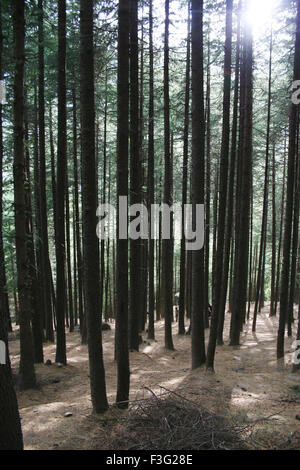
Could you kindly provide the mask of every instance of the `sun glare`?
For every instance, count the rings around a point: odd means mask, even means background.
[[[276,2],[275,0],[247,0],[247,7],[246,14],[248,22],[250,23],[254,31],[258,33],[263,33],[266,28],[271,24],[272,13],[274,9],[274,6]]]

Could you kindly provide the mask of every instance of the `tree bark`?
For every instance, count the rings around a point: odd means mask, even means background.
[[[26,389],[32,388],[36,386],[36,380],[34,366],[33,339],[32,338],[31,322],[32,314],[30,302],[30,275],[27,255],[26,232],[25,180],[24,136],[24,74],[25,52],[24,46],[25,32],[24,1],[19,0],[15,2],[14,17],[14,25],[15,59],[16,61],[14,83],[14,196],[15,218],[16,251],[17,265],[17,279],[19,302],[20,336],[20,384],[21,388]]]
[[[59,0],[58,3],[58,137],[57,160],[57,176],[56,207],[57,223],[56,246],[56,305],[57,337],[56,362],[66,364],[67,360],[66,355],[65,318],[66,293],[65,270],[65,197],[66,175],[66,147],[67,143],[66,138],[66,0]]]
[[[203,78],[203,0],[192,0],[192,26],[191,30],[192,42],[192,185],[191,192],[192,196],[193,218],[194,219],[197,204],[204,204],[204,176],[205,142],[204,101]],[[192,326],[191,330],[192,338],[192,370],[202,365],[206,361],[204,338],[204,303],[203,299],[204,289],[204,249],[192,251],[192,265],[191,320]]]
[[[87,332],[90,372],[90,380],[93,409],[96,413],[104,412],[108,407],[106,394],[105,375],[103,358],[99,287],[99,244],[96,233],[96,212],[97,206],[96,181],[95,126],[94,83],[93,16],[93,3],[89,0],[80,0],[80,36],[81,40],[80,55],[80,86],[81,120],[82,164],[82,210],[83,232],[83,265]]]
[[[128,139],[129,135],[128,122],[129,100],[129,82],[128,78],[129,70],[129,36],[130,14],[130,0],[119,0],[118,19],[118,114],[117,137],[117,215],[120,211],[120,196],[128,197]],[[119,408],[127,408],[128,406],[130,379],[128,339],[128,242],[127,238],[120,238],[119,233],[119,218],[118,216],[117,229],[116,279],[116,301],[117,305],[116,318],[116,355],[118,371],[118,378],[116,402]]]

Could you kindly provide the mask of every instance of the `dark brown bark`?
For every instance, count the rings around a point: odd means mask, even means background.
[[[180,252],[180,285],[179,306],[178,329],[178,334],[182,335],[185,334],[185,320],[186,276],[186,242],[184,234],[184,206],[187,202],[188,165],[189,139],[189,121],[190,99],[190,68],[191,64],[190,55],[190,0],[188,3],[188,15],[187,38],[186,66],[185,85],[184,124],[183,147],[182,192],[182,234]]]
[[[226,305],[228,281],[227,280],[229,272],[230,252],[233,230],[232,231],[234,206],[234,192],[236,172],[237,137],[238,123],[238,112],[239,90],[240,49],[240,11],[238,11],[237,38],[235,69],[235,80],[233,106],[232,129],[232,134],[230,158],[230,165],[228,183],[226,222],[224,248],[224,260],[223,275],[220,306],[219,312],[218,335],[217,340],[219,345],[223,345],[223,333]]]
[[[97,207],[96,182],[95,127],[94,80],[93,35],[93,4],[88,0],[80,0],[80,35],[81,39],[80,56],[80,87],[81,121],[82,165],[82,204],[83,238],[83,260],[85,304],[90,373],[91,394],[93,409],[96,413],[104,412],[108,407],[106,394],[105,375],[103,358],[99,287],[99,244],[96,233],[96,211]]]
[[[32,315],[30,300],[30,275],[27,255],[26,234],[25,178],[24,134],[24,71],[25,53],[24,46],[25,32],[24,1],[19,0],[15,2],[14,17],[14,29],[15,57],[16,63],[15,67],[14,88],[14,196],[15,218],[16,249],[17,269],[18,277],[17,281],[18,285],[20,329],[20,386],[24,389],[35,387],[36,381],[34,366],[34,359],[32,333],[30,323]]]
[[[25,153],[25,194],[26,216],[27,257],[29,265],[30,287],[30,300],[32,313],[32,317],[31,321],[32,325],[34,356],[34,363],[43,363],[43,336],[42,332],[41,305],[41,298],[38,291],[38,285],[37,270],[35,252],[35,242],[33,232],[33,217],[31,191],[30,157],[29,146],[28,121],[28,113],[27,96],[25,99],[24,123]]]
[[[46,176],[45,141],[45,113],[44,68],[44,38],[43,15],[43,0],[38,0],[38,37],[39,41],[38,54],[39,67],[38,88],[38,105],[39,135],[39,180],[40,202],[40,216],[41,238],[41,253],[42,257],[41,264],[41,268],[44,302],[44,310],[46,325],[46,339],[50,341],[54,341],[51,299],[51,284],[49,268],[49,257],[48,234],[47,213],[46,190]]]
[[[1,102],[0,105],[0,304],[2,307],[7,324],[8,329],[11,331],[11,324],[9,306],[8,298],[8,294],[6,288],[6,276],[5,259],[3,241],[3,177],[3,132],[2,117],[3,107]],[[0,5],[0,80],[2,80],[2,57],[3,45],[2,22],[2,18],[1,3]]]
[[[68,170],[67,168],[66,177],[66,241],[67,251],[66,249],[67,254],[66,258],[67,266],[67,274],[68,296],[68,302],[69,324],[69,331],[72,332],[74,331],[74,311],[73,298],[72,277],[71,254],[71,250],[70,227],[70,203],[69,198],[68,175]]]
[[[149,136],[148,149],[148,210],[151,210],[151,205],[155,203],[154,196],[154,150],[154,70],[153,63],[154,59],[153,50],[153,15],[152,0],[150,0],[149,5],[149,69],[150,67],[149,76],[149,125],[148,132]],[[154,320],[155,299],[154,270],[154,247],[155,241],[150,236],[149,245],[149,312],[148,339],[155,339]]]
[[[270,48],[269,71],[268,100],[267,128],[266,139],[266,149],[265,172],[264,188],[263,203],[263,209],[261,231],[260,242],[260,246],[258,266],[258,272],[256,290],[256,295],[253,318],[252,331],[255,332],[256,328],[257,314],[259,307],[261,295],[263,294],[263,290],[265,258],[265,251],[267,231],[268,205],[268,196],[269,174],[269,158],[270,136],[271,110],[271,97],[272,63],[272,35],[271,33]]]
[[[276,245],[276,231],[277,227],[276,206],[276,176],[275,153],[275,146],[273,147],[272,162],[272,249],[271,272],[271,286],[270,309],[270,317],[275,316],[275,303],[276,299],[275,298],[276,276],[276,252],[277,254]]]
[[[140,204],[140,187],[142,175],[140,165],[139,138],[139,97],[138,74],[138,5],[137,0],[130,0],[131,11],[130,32],[130,204]],[[131,350],[139,351],[139,331],[142,314],[142,290],[143,286],[141,282],[142,250],[141,252],[141,239],[134,240],[130,238],[130,309],[129,320],[130,336],[129,341]]]
[[[20,419],[16,394],[14,389],[9,356],[7,332],[7,319],[5,315],[5,311],[0,302],[0,340],[5,343],[6,353],[6,364],[0,364],[0,394],[1,398],[0,403],[0,450],[23,450],[23,442]]]
[[[164,47],[164,195],[163,199],[164,203],[171,207],[173,202],[172,160],[171,155],[170,130],[170,115],[169,92],[169,0],[165,0],[165,24]],[[165,348],[170,350],[174,349],[172,337],[173,300],[173,216],[171,212],[170,221],[170,239],[162,239],[162,277],[163,299],[163,306],[165,322]]]
[[[234,275],[234,287],[235,293],[233,302],[230,345],[238,345],[240,341],[240,333],[246,307],[248,270],[249,248],[249,236],[250,202],[252,171],[252,121],[253,99],[253,80],[252,71],[253,63],[252,34],[250,26],[246,23],[244,34],[244,69],[245,77],[243,82],[245,93],[244,99],[245,107],[244,115],[242,120],[243,130],[241,142],[242,147],[240,151],[241,165],[239,174],[240,178],[237,183],[240,188],[239,194],[240,200],[240,206],[239,221],[236,242],[237,247],[236,254],[236,265]]]
[[[66,174],[66,79],[66,0],[59,0],[58,3],[58,134],[57,157],[57,180],[56,203],[57,228],[56,239],[56,303],[57,339],[56,358],[56,362],[66,364],[67,360],[66,355],[65,318],[66,292],[65,271],[65,198]]]
[[[130,0],[119,0],[118,19],[118,113],[117,146],[117,212],[119,215],[120,207],[120,196],[128,197],[128,140],[129,134],[128,123],[129,101],[129,36],[130,14]],[[119,237],[119,218],[118,216],[117,231],[116,277],[116,300],[117,306],[116,317],[116,355],[118,371],[118,380],[116,401],[119,408],[128,408],[130,378],[128,340],[128,240]]]
[[[211,211],[210,207],[211,199],[211,95],[211,80],[210,63],[211,57],[210,48],[210,37],[208,37],[207,66],[206,104],[206,111],[205,109],[206,116],[205,120],[206,124],[206,154],[205,177],[205,248],[204,246],[205,254],[204,290],[204,305],[206,305],[204,313],[205,328],[209,328],[208,306],[210,298],[209,289],[210,252],[210,239]]]
[[[280,308],[279,326],[278,330],[277,345],[277,359],[284,358],[284,336],[288,310],[288,300],[290,281],[290,253],[292,242],[293,201],[295,174],[295,161],[297,148],[297,144],[298,108],[293,102],[290,106],[289,129],[288,167],[287,178],[285,216],[284,235],[283,246],[283,257],[281,277]],[[294,69],[294,81],[300,80],[300,0],[297,0],[296,35],[295,46]]]
[[[191,29],[192,45],[192,179],[191,196],[193,211],[193,223],[197,204],[204,204],[204,171],[205,149],[204,95],[203,84],[203,0],[192,0],[192,25]],[[192,368],[194,369],[202,365],[206,361],[204,338],[204,303],[203,299],[204,289],[204,249],[192,251],[192,280],[191,304],[192,342]]]
[[[82,261],[81,236],[80,225],[79,198],[79,182],[78,167],[77,144],[77,108],[76,91],[74,87],[72,91],[73,113],[73,153],[74,175],[74,198],[75,208],[76,242],[77,265],[78,281],[78,303],[79,315],[80,329],[82,341],[83,344],[86,344],[86,330],[84,326],[83,295],[83,285],[82,272],[83,268]]]
[[[226,30],[225,49],[224,74],[223,118],[221,156],[220,159],[220,184],[219,207],[218,223],[216,275],[216,283],[215,287],[217,292],[222,292],[223,274],[224,244],[227,198],[228,172],[229,149],[230,131],[230,105],[231,83],[231,61],[232,39],[232,0],[226,0]],[[214,300],[212,311],[210,332],[207,355],[206,368],[210,370],[214,370],[214,359],[216,346],[218,326],[219,319],[221,315],[220,311],[221,303],[221,296],[216,294]]]
[[[297,267],[299,248],[299,225],[300,185],[300,155],[299,148],[298,146],[295,165],[295,176],[294,203],[293,222],[292,245],[291,267],[290,278],[290,284],[288,304],[287,312],[288,322],[288,336],[291,337],[292,335],[292,324],[294,321],[294,313],[295,291],[296,284],[297,278],[300,273],[297,273]],[[298,145],[299,147],[299,135],[298,137]]]

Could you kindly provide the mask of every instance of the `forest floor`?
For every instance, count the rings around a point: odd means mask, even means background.
[[[156,323],[156,341],[149,341],[145,336],[139,352],[130,353],[131,373],[130,401],[137,402],[152,395],[149,390],[159,395],[165,393],[167,389],[198,404],[205,410],[226,415],[228,419],[245,423],[257,423],[254,433],[248,443],[248,447],[262,449],[287,448],[300,449],[300,374],[291,374],[292,339],[286,338],[286,360],[278,363],[276,359],[276,349],[277,319],[268,317],[268,304],[258,316],[257,333],[252,333],[250,324],[245,325],[240,347],[230,348],[227,341],[230,314],[226,314],[225,345],[216,347],[215,374],[206,374],[204,367],[194,371],[190,370],[191,353],[190,336],[177,336],[177,323],[173,325],[175,351],[165,351],[164,346],[164,326],[162,321]],[[112,407],[104,416],[91,415],[91,408],[87,346],[81,345],[79,333],[67,333],[67,349],[68,365],[60,367],[55,363],[55,344],[45,344],[44,357],[53,361],[51,366],[42,364],[36,366],[38,389],[17,393],[23,430],[25,448],[34,450],[51,449],[104,449],[111,448],[110,438],[115,431],[118,418],[123,419],[127,412]],[[114,404],[116,392],[116,365],[114,361],[114,324],[111,331],[103,331],[103,339],[107,392],[110,405]],[[17,372],[19,356],[19,342],[13,332],[10,341],[10,351],[13,370]]]

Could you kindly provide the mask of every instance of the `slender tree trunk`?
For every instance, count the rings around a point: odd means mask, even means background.
[[[288,167],[287,180],[285,216],[285,221],[283,247],[283,257],[281,277],[280,308],[279,324],[277,342],[277,359],[284,358],[284,336],[288,310],[288,300],[290,281],[290,254],[292,242],[293,201],[294,189],[294,175],[297,146],[296,137],[297,139],[297,127],[299,123],[298,116],[298,106],[291,102],[290,108],[289,129]],[[300,80],[300,0],[297,0],[296,35],[294,65],[294,81]]]
[[[131,6],[130,39],[130,205],[140,204],[140,183],[142,176],[140,166],[139,137],[139,97],[138,74],[138,4],[137,0],[130,0]],[[130,349],[139,351],[139,330],[142,313],[142,297],[141,293],[142,289],[141,276],[142,258],[141,243],[141,239],[131,239],[130,240],[130,314],[129,318],[130,330]]]
[[[56,305],[57,337],[56,362],[64,364],[67,362],[66,353],[65,320],[66,290],[65,273],[65,213],[64,215],[65,203],[66,169],[66,72],[66,0],[59,0],[58,3],[58,138],[57,161],[57,176],[56,207],[57,223],[56,246],[56,268],[57,272],[56,279]]]
[[[277,265],[276,276],[275,299],[274,314],[276,317],[279,297],[280,281],[281,256],[282,247],[283,227],[283,217],[285,197],[286,175],[286,148],[284,151],[284,167],[283,171],[282,190],[281,202],[280,215],[281,213],[280,219],[279,240],[278,244]]]
[[[277,226],[276,207],[276,177],[275,154],[275,146],[273,147],[272,162],[272,249],[271,272],[271,287],[270,310],[270,317],[275,316],[275,303],[276,299],[275,298],[276,276],[276,230]]]
[[[236,243],[238,246],[238,256],[236,260],[236,267],[234,279],[234,285],[235,294],[233,306],[232,317],[231,339],[230,344],[233,346],[239,344],[243,316],[246,306],[248,269],[249,249],[249,226],[250,204],[251,185],[252,173],[252,121],[253,99],[253,78],[252,73],[253,61],[252,38],[252,32],[250,26],[246,23],[244,35],[245,61],[244,65],[245,69],[245,112],[243,121],[242,160],[243,163],[240,172],[242,179],[237,182],[240,187],[240,218],[238,236]]]
[[[237,38],[236,52],[235,75],[234,95],[232,125],[232,134],[229,175],[227,194],[227,207],[225,232],[224,251],[224,260],[221,302],[220,304],[218,328],[218,335],[217,340],[219,345],[223,345],[223,333],[226,305],[228,281],[227,280],[229,272],[230,252],[233,230],[232,231],[234,206],[234,193],[236,169],[237,139],[238,121],[239,82],[240,56],[240,11],[238,11]],[[233,264],[231,263],[231,269]]]
[[[192,0],[192,26],[191,30],[192,42],[192,181],[191,196],[193,211],[193,225],[195,229],[195,221],[196,205],[204,203],[204,175],[205,141],[204,102],[203,77],[203,0]],[[204,337],[204,303],[203,299],[204,289],[204,250],[200,249],[192,252],[192,276],[191,308],[192,338],[192,370],[202,365],[206,361]]]
[[[14,83],[14,195],[15,217],[16,251],[18,280],[19,311],[20,325],[20,384],[22,389],[28,389],[36,386],[36,380],[34,366],[34,358],[32,332],[30,323],[32,315],[30,300],[30,277],[27,254],[26,239],[26,218],[25,195],[25,169],[24,146],[24,72],[25,52],[24,48],[25,30],[24,1],[19,0],[15,2],[14,17],[14,27],[15,57],[16,61]]]
[[[68,175],[68,170],[67,168],[66,179],[66,234],[67,256],[67,263],[68,297],[68,301],[69,323],[69,331],[72,332],[74,331],[74,313],[73,298],[72,277],[71,254],[71,250],[70,227],[70,203],[69,198]]]
[[[190,68],[191,64],[190,55],[190,1],[188,1],[188,15],[187,38],[186,66],[185,89],[184,133],[183,140],[183,163],[182,186],[182,234],[180,252],[180,285],[179,306],[178,329],[178,334],[182,335],[185,334],[185,302],[186,294],[185,290],[186,284],[186,242],[184,234],[184,206],[187,202],[188,163],[189,141],[189,120],[190,98]]]
[[[129,82],[128,78],[129,68],[129,36],[130,14],[130,0],[119,0],[118,19],[118,116],[117,149],[117,213],[123,210],[120,203],[120,198],[124,197],[128,198],[128,138],[129,134],[128,123],[129,99]],[[117,300],[116,323],[116,355],[118,371],[118,380],[116,401],[119,408],[127,408],[128,406],[130,379],[128,339],[128,248],[127,231],[126,238],[121,238],[119,231],[120,225],[118,216],[117,229],[117,248],[116,271],[116,294]],[[127,201],[125,210],[127,211]]]
[[[210,37],[208,37],[207,77],[206,98],[206,151],[205,184],[205,248],[204,246],[205,254],[205,262],[204,285],[204,305],[206,305],[204,313],[205,321],[205,328],[209,328],[208,306],[209,304],[209,279],[210,257],[210,210],[211,188],[211,95],[211,81],[210,62],[211,58],[210,47]]]
[[[32,203],[31,200],[31,187],[30,164],[29,142],[28,127],[28,121],[27,98],[25,98],[24,123],[24,128],[25,132],[24,136],[25,144],[25,194],[26,216],[27,255],[29,264],[30,286],[30,299],[32,314],[32,320],[31,318],[33,336],[34,356],[34,363],[43,363],[43,339],[42,328],[40,303],[41,299],[38,292],[38,284],[36,263],[35,254],[35,243],[33,233]]]
[[[164,47],[164,156],[165,160],[164,173],[164,202],[169,208],[172,206],[173,198],[172,169],[170,137],[170,120],[169,97],[169,0],[165,0],[165,24]],[[172,337],[173,298],[173,215],[171,212],[170,219],[170,239],[162,239],[162,271],[163,293],[163,304],[165,323],[165,348],[170,350],[174,349]]]
[[[39,180],[40,202],[40,215],[41,237],[41,252],[42,258],[41,262],[43,281],[44,308],[46,324],[46,339],[50,341],[54,341],[51,299],[51,284],[49,266],[49,254],[48,237],[47,214],[46,189],[46,172],[45,149],[45,108],[44,85],[44,39],[43,16],[43,0],[38,0],[38,28],[39,46],[38,50],[39,64],[39,68],[38,107],[39,111],[38,115],[39,123]]]
[[[82,273],[83,269],[81,244],[80,227],[79,199],[79,182],[78,167],[77,144],[77,108],[76,91],[74,87],[72,91],[73,111],[73,153],[74,175],[75,220],[76,228],[76,241],[77,261],[78,283],[78,301],[79,315],[80,329],[82,341],[82,344],[86,344],[87,340],[86,337],[86,330],[84,327],[83,295],[83,282]]]
[[[0,305],[3,310],[4,314],[4,319],[6,317],[7,327],[11,332],[11,324],[9,306],[7,289],[6,288],[6,278],[5,259],[3,241],[3,175],[3,135],[2,114],[3,110],[1,101],[0,103]],[[0,80],[2,80],[2,57],[3,45],[2,22],[2,17],[1,4],[0,6]]]
[[[96,413],[104,412],[108,407],[106,394],[105,375],[103,358],[100,308],[99,285],[99,244],[96,233],[96,213],[97,205],[96,180],[95,129],[94,125],[95,119],[94,88],[93,11],[93,3],[88,0],[80,0],[80,34],[81,38],[80,59],[80,92],[81,114],[82,168],[82,182],[83,210],[82,214],[83,222],[83,262],[87,333],[89,357],[91,393],[93,409]]]
[[[227,198],[228,172],[229,149],[230,131],[230,103],[231,81],[231,60],[232,38],[232,0],[226,0],[226,31],[225,50],[224,75],[223,119],[221,157],[220,160],[220,185],[219,208],[217,246],[216,281],[216,287],[217,292],[222,292],[223,274],[224,246],[225,229]],[[215,295],[212,311],[210,333],[208,346],[206,366],[207,370],[214,370],[214,359],[216,346],[218,326],[218,322],[221,315],[221,296]]]
[[[23,450],[23,442],[20,417],[19,414],[16,394],[14,388],[9,357],[7,330],[7,319],[5,315],[5,311],[0,302],[0,338],[5,344],[6,364],[0,364],[0,394],[1,398],[0,403],[0,450]],[[0,11],[0,19],[1,17],[1,9]]]
[[[260,244],[260,248],[258,266],[258,276],[256,288],[256,295],[253,319],[252,331],[255,332],[256,328],[257,314],[259,307],[260,296],[262,295],[262,288],[264,277],[264,272],[265,250],[267,230],[268,204],[268,196],[269,174],[269,158],[270,136],[271,110],[271,97],[272,63],[272,49],[273,41],[271,32],[270,48],[269,71],[268,105],[267,125],[266,146],[265,174],[264,189],[263,210],[261,231]]]
[[[295,290],[297,278],[297,265],[299,249],[299,209],[300,187],[300,151],[298,147],[297,152],[295,166],[295,184],[294,205],[293,222],[292,245],[291,269],[290,278],[290,285],[288,305],[287,313],[288,319],[288,336],[291,337],[292,335],[292,324],[294,321],[294,304]]]
[[[149,5],[149,65],[150,69],[149,74],[149,126],[148,131],[149,135],[148,150],[148,209],[150,214],[151,206],[155,202],[154,195],[154,121],[154,68],[153,63],[154,59],[153,48],[153,13],[152,0],[150,0]],[[154,289],[155,291],[154,278],[154,246],[155,242],[153,238],[150,236],[149,245],[149,314],[148,337],[150,339],[155,339],[154,322],[155,296]],[[149,227],[151,231],[151,221]]]
[[[104,118],[103,146],[103,192],[102,203],[105,204],[106,202],[106,183],[107,161],[107,122],[108,104],[107,89],[108,73],[106,68],[105,85],[106,90],[105,93]],[[101,248],[100,261],[100,265],[101,269],[100,274],[100,288],[101,310],[101,319],[103,316],[103,303],[104,292],[105,270],[105,240],[103,237],[100,244]]]

